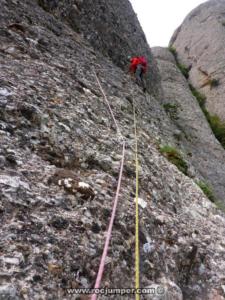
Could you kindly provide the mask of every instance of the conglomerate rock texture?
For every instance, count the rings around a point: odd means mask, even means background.
[[[61,1],[55,0],[39,0],[40,5],[45,9],[63,20],[74,30],[80,33],[93,45],[96,50],[101,51],[104,55],[109,57],[114,63],[125,70],[127,70],[128,56],[132,56],[143,55],[147,57],[148,61],[151,66],[151,70],[146,77],[148,85],[148,91],[159,97],[160,91],[160,79],[157,71],[157,67],[153,58],[144,34],[141,28],[138,20],[129,1],[127,0],[94,0],[65,0]]]
[[[147,204],[145,208],[140,207],[140,287],[163,288],[164,294],[142,295],[140,299],[224,299],[225,246],[224,242],[225,220],[223,213],[207,199],[191,178],[184,175],[161,154],[158,148],[160,142],[175,142],[173,134],[177,129],[153,95],[143,94],[126,73],[100,51],[94,50],[88,40],[56,15],[49,13],[43,5],[43,1],[0,0],[0,141],[0,223],[0,299],[33,299],[88,299],[80,295],[69,295],[66,288],[90,288],[94,285],[103,248],[117,182],[121,156],[121,140],[118,136],[107,107],[96,80],[95,69],[109,100],[126,142],[125,164],[118,208],[104,274],[101,287],[128,288],[134,287],[135,219],[135,179],[133,114],[132,99],[136,105],[138,130],[140,171],[140,196]],[[135,295],[114,295],[110,297],[101,296],[97,299],[133,299]]]
[[[224,97],[225,89],[225,54],[224,50],[225,38],[225,1],[221,0],[211,0],[202,4],[196,8],[187,16],[182,24],[174,34],[171,40],[171,45],[175,47],[177,51],[179,61],[186,65],[191,67],[189,74],[189,78],[192,84],[200,91],[207,96],[206,104],[209,111],[213,114],[217,114],[221,119],[225,120],[225,101]]]

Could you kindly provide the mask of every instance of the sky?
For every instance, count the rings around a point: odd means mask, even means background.
[[[139,21],[144,31],[149,44],[151,47],[158,46],[168,46],[169,41],[177,27],[179,26],[187,15],[192,10],[200,4],[207,1],[201,0],[130,0],[134,9],[138,16]]]

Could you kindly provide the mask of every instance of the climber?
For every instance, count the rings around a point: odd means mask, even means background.
[[[134,57],[132,58],[128,57],[130,60],[130,64],[129,71],[135,75],[136,83],[142,87],[144,92],[146,91],[146,85],[145,81],[143,77],[147,70],[147,61],[145,57],[144,56],[140,56],[138,57]]]

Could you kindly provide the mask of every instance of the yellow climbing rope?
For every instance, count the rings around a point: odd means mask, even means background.
[[[140,287],[140,269],[139,271],[140,265],[139,245],[139,210],[138,203],[139,183],[139,171],[138,152],[138,148],[137,129],[136,118],[135,105],[133,100],[133,106],[134,124],[135,144],[135,158],[136,178],[136,193],[135,200],[136,206],[135,229],[135,286],[136,290],[135,299],[138,300],[140,299],[140,295],[137,293],[137,289],[141,288]]]

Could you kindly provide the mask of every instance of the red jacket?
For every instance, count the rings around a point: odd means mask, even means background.
[[[130,72],[135,72],[138,64],[141,64],[142,66],[142,67],[144,74],[147,70],[147,61],[144,56],[140,56],[142,57],[135,57],[131,58],[131,59],[130,63],[131,62],[130,66],[129,70],[130,68]]]

